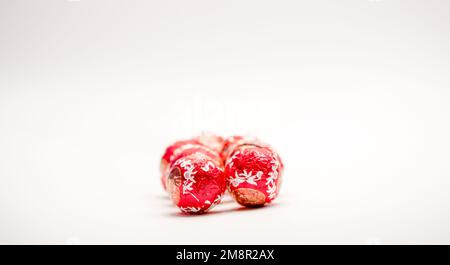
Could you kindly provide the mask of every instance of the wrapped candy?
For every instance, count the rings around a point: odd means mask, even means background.
[[[167,147],[161,159],[160,166],[161,182],[163,186],[164,190],[166,190],[166,183],[168,171],[170,167],[170,163],[174,160],[175,156],[182,150],[194,145],[198,145],[200,144],[197,140],[193,139],[189,139],[191,140],[184,140],[178,141]]]
[[[240,204],[247,207],[259,207],[274,200],[278,195],[281,183],[281,177],[284,166],[278,154],[269,146],[262,143],[258,140],[254,138],[235,137],[225,141],[224,149],[221,156],[226,158],[225,169],[225,175],[227,179],[228,188],[233,198]]]
[[[204,134],[189,140],[177,141],[166,149],[161,161],[161,180],[164,187],[168,192],[174,204],[183,212],[195,214],[205,213],[221,202],[223,195],[227,188],[234,199],[240,204],[247,207],[259,207],[271,202],[277,197],[281,183],[281,177],[284,166],[278,154],[268,145],[263,143],[256,138],[245,136],[235,136],[224,139],[220,136]]]
[[[167,187],[171,198],[174,204],[183,212],[196,214],[203,213],[211,209],[221,201],[223,195],[226,190],[226,181],[223,166],[219,157],[211,157],[211,153],[203,150],[199,150],[178,158],[171,165],[167,180]]]
[[[222,137],[216,135],[210,134],[203,134],[199,136],[192,139],[178,141],[167,147],[161,159],[160,165],[161,181],[164,190],[167,190],[166,183],[171,163],[173,162],[182,155],[187,155],[191,153],[195,152],[201,149],[211,157],[213,157],[222,163],[220,160],[220,152],[222,148],[224,140]]]

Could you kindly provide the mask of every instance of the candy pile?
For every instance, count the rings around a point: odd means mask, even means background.
[[[199,214],[204,213],[220,203],[224,194],[227,189],[236,202],[247,207],[258,207],[270,202],[276,198],[280,188],[283,165],[279,156],[270,146],[253,137],[235,136],[224,139],[220,136],[204,135],[192,139],[175,142],[166,149],[161,161],[161,181],[164,188],[169,194],[173,202],[182,212]]]

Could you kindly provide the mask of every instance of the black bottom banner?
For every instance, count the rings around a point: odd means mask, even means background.
[[[420,262],[428,262],[436,258],[444,260],[449,252],[448,246],[402,246],[398,245],[362,246],[341,245],[337,246],[321,245],[230,245],[141,245],[136,246],[126,245],[94,245],[62,246],[50,245],[28,246],[21,245],[17,246],[0,246],[3,259],[10,258],[16,262],[27,261],[39,262],[76,263],[81,264],[93,262],[113,262],[121,264],[128,264],[132,262],[138,262],[146,264],[158,264],[162,263],[173,264],[283,264],[309,262],[352,262],[360,264],[370,263],[401,262],[409,261]]]

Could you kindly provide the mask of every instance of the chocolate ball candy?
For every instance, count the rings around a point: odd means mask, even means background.
[[[216,205],[221,202],[222,197],[226,189],[226,181],[223,167],[219,159],[213,159],[203,151],[199,151],[179,158],[171,166],[167,181],[167,185],[170,196],[173,202],[182,212],[194,214],[204,213],[211,209]]]
[[[177,155],[177,152],[180,152],[180,149],[187,148],[188,146],[201,144],[196,140],[191,139],[189,140],[184,140],[178,141],[174,143],[167,147],[161,159],[160,166],[161,180],[164,190],[166,190],[166,180],[170,166],[171,161],[173,161],[175,156]]]
[[[229,190],[233,198],[240,204],[247,207],[258,207],[271,202],[277,197],[280,188],[283,165],[278,154],[267,146],[260,146],[253,144],[244,144],[234,148],[234,151],[229,155],[225,164],[225,173],[227,180]]]

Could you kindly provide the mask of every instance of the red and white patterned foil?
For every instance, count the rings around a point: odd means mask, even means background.
[[[180,149],[186,148],[186,146],[194,145],[198,145],[200,144],[197,140],[193,139],[188,139],[190,140],[184,140],[178,141],[172,144],[168,147],[166,149],[161,159],[160,166],[161,182],[164,189],[165,191],[166,189],[166,183],[168,172],[170,165],[173,161]]]
[[[189,140],[177,141],[166,149],[161,161],[161,181],[168,192],[174,204],[183,212],[197,214],[206,212],[221,202],[223,195],[227,188],[235,200],[242,205],[249,207],[257,207],[273,201],[278,195],[281,183],[281,177],[284,166],[278,154],[268,145],[263,143],[256,138],[245,136],[233,136],[224,140],[221,136],[209,135],[203,135]]]
[[[223,194],[226,190],[226,181],[223,166],[219,157],[212,158],[209,153],[202,150],[199,150],[191,154],[182,156],[175,160],[171,166],[169,175],[167,181],[168,190],[172,200],[177,207],[182,211],[188,213],[203,213],[211,209],[216,205],[221,202]]]
[[[222,153],[222,157],[226,157],[225,170],[229,191],[235,200],[242,205],[249,207],[256,207],[261,206],[274,200],[278,195],[281,183],[281,178],[284,166],[278,154],[269,146],[256,139],[235,137],[225,141],[224,149]]]

